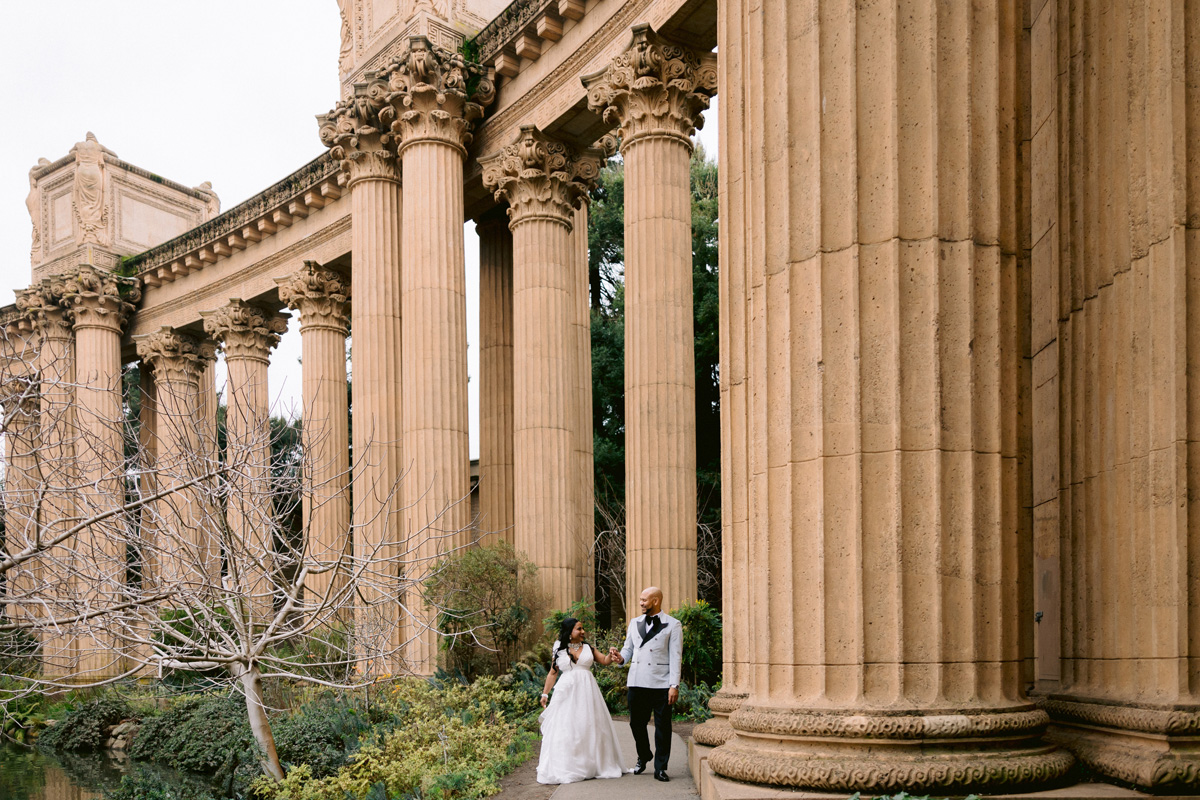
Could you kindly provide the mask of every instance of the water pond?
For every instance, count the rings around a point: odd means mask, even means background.
[[[106,753],[82,754],[50,754],[5,743],[0,745],[0,797],[4,800],[100,800],[105,790],[117,788],[123,775],[150,773],[174,787],[212,790],[201,778],[186,776],[142,762],[115,758]]]

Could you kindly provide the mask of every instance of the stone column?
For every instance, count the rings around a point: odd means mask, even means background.
[[[246,605],[243,610],[245,617],[258,623],[264,622],[272,609],[275,564],[273,538],[275,528],[270,481],[270,415],[268,385],[269,354],[287,328],[287,315],[239,300],[232,300],[225,307],[202,314],[205,330],[224,351],[228,376],[227,395],[225,464],[229,472],[230,491],[226,513],[235,552],[226,555],[227,580],[236,586]]]
[[[574,410],[572,414],[572,471],[574,484],[573,503],[577,520],[575,528],[578,585],[576,598],[592,600],[595,593],[595,562],[594,558],[595,524],[591,356],[588,251],[588,209],[586,195],[582,195],[579,207],[575,209],[571,238],[574,255],[570,275],[572,342],[574,352],[572,357],[574,381]]]
[[[33,350],[27,344],[35,335],[26,318],[5,324],[6,368],[0,382],[0,403],[3,407],[5,462],[3,493],[5,533],[5,549],[10,557],[23,557],[37,549],[37,506],[40,477],[38,462],[40,401],[37,382],[30,365],[21,358]],[[15,619],[34,617],[38,611],[28,600],[42,582],[42,559],[35,557],[26,560],[5,573],[8,615]]]
[[[348,176],[353,220],[351,284],[358,298],[351,308],[354,425],[353,430],[352,496],[353,564],[362,574],[355,627],[365,674],[394,672],[401,665],[393,661],[408,636],[396,600],[399,584],[397,559],[403,539],[399,482],[404,471],[402,444],[401,317],[401,187],[399,166],[390,147],[390,136],[379,132],[388,129],[394,113],[383,101],[388,92],[387,83],[375,79],[321,120],[321,137]]]
[[[647,24],[635,25],[632,45],[603,71],[584,78],[590,107],[620,129],[626,179],[625,212],[626,294],[625,337],[627,609],[636,609],[639,592],[651,584],[662,588],[668,608],[696,599],[696,498],[695,375],[693,340],[690,163],[692,133],[716,88],[716,58],[659,39]]]
[[[346,343],[350,310],[350,286],[344,275],[313,262],[306,262],[303,269],[288,278],[278,279],[280,299],[299,313],[303,352],[303,438],[305,458],[305,484],[303,488],[303,520],[307,558],[320,572],[310,573],[305,586],[307,603],[320,604],[342,589],[349,569],[351,512],[349,490],[350,457],[346,357]]]
[[[72,312],[61,305],[65,284],[61,278],[48,278],[16,294],[17,308],[27,314],[35,329],[38,345],[34,359],[39,376],[40,404],[39,412],[40,456],[38,491],[44,494],[37,511],[41,536],[55,539],[68,531],[76,512],[76,491],[79,479],[74,460],[75,436],[74,413],[75,343]],[[73,671],[76,652],[73,633],[64,629],[42,635],[43,674],[61,677]],[[67,603],[75,592],[67,542],[63,547],[54,549],[43,561],[44,590],[47,595]],[[64,613],[62,608],[52,608],[49,613]]]
[[[723,341],[722,366],[745,356],[745,419],[734,402],[726,416],[723,476],[748,494],[749,524],[740,530],[734,504],[733,552],[745,547],[746,606],[738,609],[749,626],[747,698],[728,718],[734,735],[707,758],[716,774],[741,780],[843,792],[1000,792],[1059,779],[1072,764],[1071,755],[1041,741],[1048,717],[1024,696],[1019,543],[1030,534],[1019,477],[1018,423],[1028,399],[1019,392],[1019,231],[1016,6],[1007,3],[872,5],[819,2],[816,16],[790,5],[732,1],[719,7],[719,46],[730,144],[722,144],[722,187],[742,237],[723,252],[722,314],[741,316]],[[735,467],[729,452],[743,447],[748,458]]]
[[[514,543],[513,400],[513,237],[505,219],[490,218],[477,224],[480,241],[480,484],[480,529],[486,533],[495,533],[510,544]]]
[[[405,177],[401,232],[403,241],[402,314],[403,433],[407,473],[403,482],[408,584],[405,603],[414,625],[407,654],[408,666],[419,674],[433,673],[437,658],[436,609],[428,609],[420,596],[422,583],[440,555],[471,543],[468,435],[466,307],[465,295],[463,167],[471,127],[495,93],[487,75],[480,76],[475,90],[468,92],[468,78],[480,68],[467,65],[462,56],[432,45],[424,36],[411,37],[409,46],[381,76],[393,92],[389,100],[398,111],[392,129]]]
[[[202,436],[205,399],[200,383],[208,364],[215,360],[215,345],[173,328],[162,328],[156,332],[138,338],[137,349],[144,365],[152,369],[154,378],[154,492],[167,491],[200,478],[212,468]],[[153,554],[152,579],[166,586],[176,582],[197,583],[220,581],[221,548],[212,502],[215,498],[215,479],[168,495],[156,503],[151,516],[155,527],[147,551]]]
[[[106,517],[124,505],[125,479],[121,344],[122,329],[141,294],[136,282],[85,265],[65,281],[62,302],[73,311],[76,355],[75,378],[75,421],[77,437],[74,448],[75,468],[80,479],[76,512],[81,519],[96,519],[75,540],[76,585],[79,598],[88,598],[95,608],[121,601],[126,577],[126,549],[129,539],[128,519],[122,514]],[[121,673],[123,665],[117,640],[102,630],[103,619],[86,625],[90,633],[77,639],[79,650],[78,674],[89,680],[105,678]]]
[[[510,227],[513,234],[513,343],[515,546],[536,564],[546,599],[552,609],[565,609],[578,597],[577,487],[572,423],[577,411],[574,363],[577,355],[573,327],[573,273],[577,264],[577,249],[571,235],[575,219],[574,208],[600,169],[596,151],[578,151],[539,132],[532,126],[523,126],[517,142],[482,160],[484,184],[509,203]]]

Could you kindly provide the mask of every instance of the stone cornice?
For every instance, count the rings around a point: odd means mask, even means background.
[[[206,222],[156,247],[124,260],[124,269],[132,269],[145,284],[155,286],[175,280],[274,234],[279,228],[289,226],[295,216],[304,216],[339,198],[342,192],[338,174],[340,165],[324,153],[300,169],[251,198]]]
[[[120,334],[141,296],[141,290],[136,279],[125,278],[84,264],[72,275],[64,276],[61,303],[72,310],[76,330],[95,326]]]
[[[157,331],[137,338],[136,346],[139,357],[154,369],[156,379],[168,384],[177,384],[196,389],[207,365],[215,359],[216,345],[172,328],[164,327]]]
[[[515,0],[477,34],[473,41],[478,51],[481,61],[488,63],[520,34],[531,26],[537,18],[551,6],[556,4],[556,0]]]
[[[643,136],[665,136],[680,139],[691,149],[691,136],[703,123],[702,115],[717,87],[717,66],[715,53],[702,53],[659,37],[647,23],[633,26],[633,39],[628,49],[616,57],[605,69],[581,78],[588,93],[588,107],[601,115],[606,123],[619,128],[622,151]]]
[[[318,328],[332,329],[343,335],[347,335],[350,313],[350,283],[344,275],[312,261],[307,261],[301,270],[286,278],[277,278],[280,299],[291,309],[300,312],[301,332]]]
[[[480,159],[485,187],[494,191],[496,199],[509,202],[509,216],[512,226],[534,219],[551,219],[572,228],[573,212],[598,176],[603,154],[593,149],[579,151],[527,125],[522,127],[517,141],[492,156]]]
[[[287,316],[240,300],[232,300],[229,304],[219,309],[201,314],[205,331],[219,342],[226,355],[226,359],[246,359],[269,363],[269,351],[276,346],[287,327]]]

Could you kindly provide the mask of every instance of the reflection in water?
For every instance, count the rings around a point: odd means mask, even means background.
[[[199,776],[186,776],[148,763],[114,759],[105,753],[83,754],[64,753],[55,755],[7,744],[0,744],[0,800],[100,800],[104,792],[118,787],[123,775],[154,776],[172,786],[191,790],[210,789],[212,785]]]

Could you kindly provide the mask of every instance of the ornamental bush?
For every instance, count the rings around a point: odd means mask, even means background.
[[[132,713],[127,701],[114,697],[102,697],[84,704],[69,713],[52,727],[43,732],[38,739],[39,747],[50,750],[69,751],[94,751],[102,748],[106,744],[107,729],[130,717]]]
[[[212,775],[218,783],[224,783],[241,764],[253,762],[253,740],[247,720],[244,700],[239,697],[215,696],[192,697],[178,702],[163,714],[145,720],[133,740],[129,753],[133,758],[148,760],[174,768]]]
[[[695,603],[686,603],[668,613],[680,621],[683,629],[682,640],[683,649],[681,681],[693,686],[703,683],[710,685],[720,680],[722,671],[722,614],[703,599]]]
[[[364,744],[351,758],[350,762],[328,778],[316,778],[310,765],[291,768],[283,782],[277,784],[261,778],[253,787],[260,797],[278,800],[364,800],[374,797],[419,797],[425,800],[444,800],[485,797],[499,790],[499,778],[530,755],[535,737],[530,731],[539,710],[527,693],[505,688],[495,678],[481,678],[471,686],[447,681],[436,685],[426,681],[408,680],[399,682],[384,702],[394,718],[395,729],[383,735],[379,742]]]

